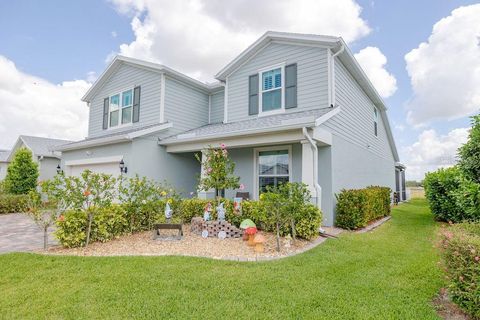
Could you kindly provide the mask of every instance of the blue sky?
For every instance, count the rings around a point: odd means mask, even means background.
[[[448,162],[459,143],[465,139],[470,115],[478,109],[476,97],[480,96],[474,85],[478,78],[471,80],[471,88],[465,88],[465,95],[474,96],[470,101],[458,102],[463,105],[474,103],[463,111],[446,110],[456,105],[439,107],[438,116],[425,99],[436,87],[442,93],[442,76],[430,67],[430,73],[416,89],[412,89],[412,77],[407,73],[405,55],[424,42],[429,42],[434,24],[446,17],[452,16],[452,11],[462,6],[471,6],[437,33],[440,38],[449,31],[471,29],[472,39],[462,39],[465,44],[475,40],[475,34],[480,40],[480,33],[467,17],[473,16],[472,21],[480,21],[477,10],[473,10],[474,1],[435,0],[427,1],[383,1],[353,0],[305,2],[313,11],[326,12],[322,22],[308,24],[297,21],[278,22],[282,17],[267,17],[263,21],[249,12],[249,5],[257,2],[237,0],[224,2],[218,0],[206,1],[202,10],[184,8],[203,1],[182,0],[177,2],[159,1],[112,0],[112,2],[87,0],[77,1],[33,1],[21,0],[0,2],[0,66],[4,64],[4,80],[0,79],[0,108],[7,110],[0,119],[0,148],[9,148],[18,134],[32,134],[79,139],[86,135],[87,110],[79,100],[80,95],[104,69],[110,56],[115,52],[146,59],[159,61],[203,80],[207,80],[245,46],[268,29],[340,35],[348,41],[352,52],[357,53],[366,47],[377,47],[388,61],[382,68],[395,79],[397,88],[393,94],[385,99],[389,108],[389,116],[403,162],[412,167],[410,178],[421,178],[423,172]],[[2,98],[2,84],[13,78],[40,92],[15,98],[12,94]],[[16,113],[31,108],[32,103],[39,110],[45,110],[46,124],[42,126],[35,116],[29,115],[30,122],[18,126]],[[439,58],[433,39],[430,48],[425,49],[412,67],[420,78],[431,53],[433,61]],[[407,120],[408,109],[415,114],[423,112],[422,119]],[[222,38],[228,48],[234,43],[234,50],[213,50],[223,45]],[[212,45],[197,50],[192,49],[210,41]],[[210,31],[197,34],[199,25]],[[265,12],[270,10],[266,6],[278,3],[265,1]],[[58,93],[58,104],[49,97]],[[189,38],[203,38],[200,44]],[[452,54],[445,54],[445,60],[453,59]],[[469,60],[469,53],[465,49],[465,60]],[[430,88],[424,93],[419,91],[426,87]],[[6,109],[10,105],[15,105],[15,109]]]

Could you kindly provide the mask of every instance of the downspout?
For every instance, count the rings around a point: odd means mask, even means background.
[[[343,43],[344,42],[340,42],[341,47],[340,48],[336,53],[332,55],[331,64],[331,69],[332,73],[331,80],[332,81],[331,88],[331,98],[332,100],[330,108],[331,107],[335,107],[336,105],[335,82],[336,84],[335,77],[335,57],[337,56],[344,51],[345,47]]]
[[[304,136],[310,144],[312,148],[313,152],[313,168],[314,186],[317,194],[316,199],[316,204],[319,209],[321,209],[321,201],[322,193],[321,195],[322,190],[321,186],[318,183],[318,148],[316,144],[308,133],[307,128],[303,126],[303,134]]]

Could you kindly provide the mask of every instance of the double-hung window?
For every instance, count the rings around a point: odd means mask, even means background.
[[[266,191],[268,186],[272,187],[276,187],[284,183],[289,182],[290,176],[290,170],[289,149],[279,149],[277,150],[267,150],[258,152],[257,160],[258,166],[257,170],[258,182],[258,190],[260,194]]]
[[[132,122],[133,96],[133,90],[131,89],[121,93],[110,96],[109,105],[109,127],[115,127],[121,125],[128,124]]]
[[[261,77],[262,81],[261,85],[262,87],[261,93],[262,95],[262,112],[266,112],[275,110],[282,109],[282,68],[278,68],[263,72]]]

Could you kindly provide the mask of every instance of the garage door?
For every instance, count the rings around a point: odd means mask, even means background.
[[[114,176],[118,176],[120,173],[119,165],[117,161],[113,163],[103,163],[83,165],[73,165],[69,166],[69,173],[67,174],[74,176],[80,176],[83,171],[88,169],[89,170],[95,173],[102,173],[109,174]]]

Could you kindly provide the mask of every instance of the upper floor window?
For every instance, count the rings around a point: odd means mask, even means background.
[[[267,112],[282,109],[282,93],[283,89],[282,76],[282,68],[277,68],[272,70],[266,71],[261,73],[261,112]]]
[[[376,107],[374,107],[374,132],[375,136],[378,136],[378,112]]]
[[[121,124],[127,124],[132,122],[133,93],[132,89],[125,91],[120,94],[116,94],[110,97],[109,110],[109,127],[115,127]]]

